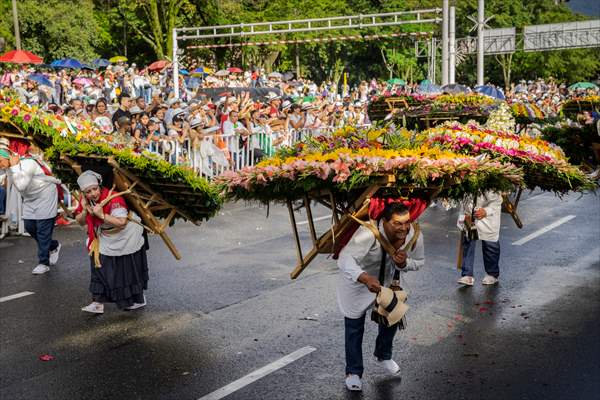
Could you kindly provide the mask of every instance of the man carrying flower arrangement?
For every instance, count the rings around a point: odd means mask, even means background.
[[[345,331],[346,385],[349,391],[362,391],[363,362],[362,343],[366,313],[372,308],[376,299],[375,295],[383,291],[391,291],[386,286],[399,279],[399,271],[416,270],[424,264],[424,249],[423,238],[411,223],[409,209],[402,203],[391,203],[386,206],[377,224],[380,233],[396,250],[393,257],[387,254],[373,232],[364,227],[359,228],[345,247],[341,250],[338,260],[338,266],[340,270],[337,287],[337,296],[339,308],[344,316]],[[398,373],[400,368],[392,358],[393,339],[402,322],[388,326],[379,322],[379,331],[376,341],[374,355],[377,361],[384,369],[393,374]]]
[[[39,275],[48,272],[51,266],[57,264],[61,246],[59,242],[52,239],[57,214],[59,194],[58,189],[60,181],[53,177],[48,166],[41,160],[31,157],[21,157],[17,154],[12,154],[8,149],[0,149],[0,168],[5,169],[12,178],[15,186],[23,198],[23,215],[25,231],[37,242],[38,252],[38,265],[32,270],[33,274]]]
[[[477,240],[481,240],[486,275],[481,282],[485,285],[493,285],[498,283],[500,250],[499,237],[501,222],[501,216],[502,196],[498,193],[489,191],[477,197],[475,201],[468,199],[464,201],[461,208],[457,225],[461,229],[462,253],[461,277],[457,283],[469,286],[474,285],[473,271],[474,259]]]

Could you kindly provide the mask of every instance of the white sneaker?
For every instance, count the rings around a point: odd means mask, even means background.
[[[104,304],[96,302],[93,302],[87,306],[82,308],[81,310],[85,312],[87,312],[95,314],[103,314],[104,312]]]
[[[467,286],[473,286],[474,282],[474,278],[471,276],[463,276],[456,282]]]
[[[60,252],[62,245],[59,243],[57,248],[49,253],[49,262],[51,266],[53,266],[57,264],[59,257]]]
[[[362,383],[361,378],[357,375],[353,374],[349,374],[346,378],[345,383],[348,390],[353,391],[362,391]]]
[[[400,368],[397,363],[393,360],[382,360],[376,359],[377,363],[387,370],[390,374],[395,374],[399,372]]]
[[[47,266],[43,264],[39,264],[32,270],[32,274],[34,274],[38,275],[43,274],[49,271],[50,270],[49,266]]]
[[[487,285],[493,285],[498,283],[498,278],[488,275],[486,275],[482,280],[482,284]]]
[[[135,310],[143,307],[146,306],[146,300],[144,295],[144,302],[142,303],[135,303],[131,306],[126,308],[126,310]]]

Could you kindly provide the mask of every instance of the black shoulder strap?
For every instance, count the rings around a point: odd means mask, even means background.
[[[381,285],[384,285],[385,277],[386,256],[386,252],[383,248],[383,246],[381,246],[381,253],[382,253],[381,257],[379,273],[379,281]]]

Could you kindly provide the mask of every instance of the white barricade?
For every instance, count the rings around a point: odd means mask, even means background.
[[[246,167],[255,165],[260,158],[273,156],[279,147],[284,145],[291,146],[298,142],[317,135],[330,135],[339,128],[335,127],[324,126],[316,128],[293,129],[288,132],[268,132],[264,129],[258,128],[250,135],[244,137],[237,134],[223,134],[207,135],[193,143],[189,138],[182,142],[176,139],[163,140],[151,143],[147,146],[146,150],[159,156],[166,161],[172,164],[190,168],[200,175],[210,179],[226,171],[237,171]]]

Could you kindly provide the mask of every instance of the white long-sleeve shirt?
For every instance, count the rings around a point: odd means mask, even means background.
[[[23,219],[39,220],[53,218],[57,215],[58,202],[57,185],[60,181],[53,177],[45,175],[38,162],[32,159],[22,159],[19,164],[11,167],[8,170],[11,175],[12,181],[23,198]]]
[[[375,294],[370,292],[366,285],[357,281],[358,277],[364,272],[375,277],[379,276],[382,253],[381,245],[369,229],[361,226],[340,253],[337,264],[340,270],[337,285],[337,299],[340,310],[345,317],[353,319],[360,318],[372,305],[375,300]],[[420,234],[413,249],[407,249],[407,264],[405,268],[397,270],[401,272],[418,270],[424,264],[424,248],[423,235]],[[387,255],[386,259],[385,280],[384,285],[388,286],[393,277],[396,266],[391,256]],[[415,231],[411,228],[404,243],[411,241]],[[380,226],[380,232],[387,239],[382,226]]]
[[[479,219],[475,219],[475,226],[480,240],[491,241],[495,242],[499,240],[500,229],[501,225],[501,216],[502,196],[496,192],[487,192],[478,197],[474,208],[483,208],[486,213],[486,217]],[[464,220],[465,214],[471,214],[473,210],[473,203],[472,199],[465,199],[461,204],[457,225],[461,230],[465,230]]]

